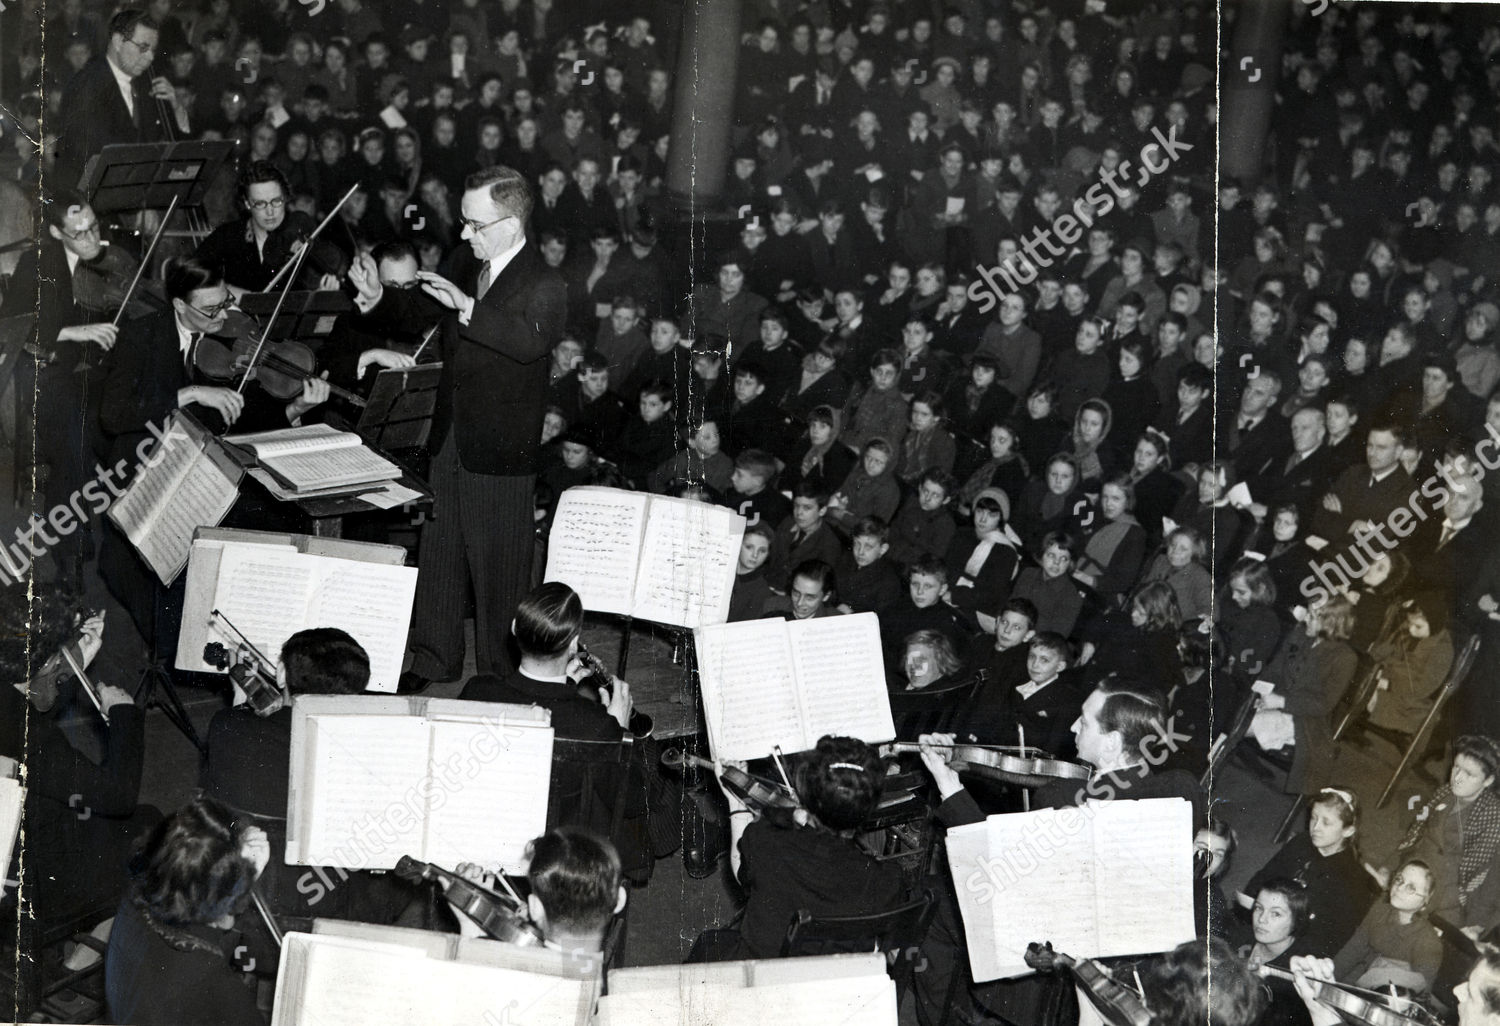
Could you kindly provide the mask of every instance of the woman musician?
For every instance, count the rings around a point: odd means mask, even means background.
[[[316,226],[312,218],[302,211],[290,210],[291,192],[285,175],[268,161],[255,161],[246,166],[238,178],[237,199],[245,214],[241,219],[220,225],[200,245],[195,255],[205,265],[222,267],[225,280],[237,300],[246,293],[267,291],[276,276],[309,240]],[[338,248],[321,237],[310,242],[313,247],[292,285],[294,289],[335,289],[347,263]]]

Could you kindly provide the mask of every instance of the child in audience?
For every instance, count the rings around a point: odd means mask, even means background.
[[[964,651],[977,630],[976,624],[948,602],[949,592],[948,572],[940,557],[924,556],[913,562],[909,568],[907,593],[879,613],[882,642],[885,651],[889,679],[895,679],[900,673],[905,638],[916,630],[936,630],[946,635],[957,651]]]
[[[927,390],[917,395],[912,402],[909,420],[909,430],[903,441],[897,475],[905,484],[914,485],[924,472],[934,469],[951,475],[956,454],[955,440],[943,424],[946,411],[939,392]]]
[[[764,571],[773,543],[774,533],[769,524],[758,522],[745,527],[736,568],[736,576],[731,594],[728,620],[732,622],[760,618],[774,595]]]
[[[1075,334],[1074,347],[1059,354],[1053,365],[1052,376],[1058,387],[1057,410],[1062,417],[1071,420],[1084,401],[1102,395],[1111,380],[1112,370],[1110,357],[1103,347],[1102,323],[1095,319],[1084,319],[1079,325]]]
[[[806,437],[786,461],[780,484],[782,490],[792,490],[807,482],[828,494],[840,485],[854,466],[855,457],[842,442],[840,435],[842,415],[838,409],[825,405],[814,408],[808,416]]]
[[[778,525],[791,514],[791,502],[769,486],[777,474],[777,461],[769,454],[756,448],[743,451],[736,459],[731,479],[731,492],[725,497],[725,505],[735,509],[750,522],[764,522],[773,526]]]
[[[1142,580],[1146,583],[1160,581],[1169,585],[1175,594],[1183,619],[1189,621],[1211,616],[1213,607],[1212,578],[1207,566],[1207,548],[1202,535],[1192,527],[1179,527],[1168,535],[1164,553],[1155,558]]]
[[[672,414],[673,403],[671,386],[662,380],[646,384],[640,392],[637,412],[627,421],[619,442],[620,470],[636,488],[645,489],[649,473],[672,457],[675,446],[676,429]]]
[[[1000,489],[988,489],[977,498],[974,505],[972,535],[959,534],[948,547],[946,558],[950,576],[953,581],[952,602],[977,620],[982,630],[992,632],[996,622],[989,611],[998,608],[1009,596],[1020,562],[1019,539],[1006,524],[1010,501]]]
[[[711,419],[701,421],[688,437],[685,448],[655,469],[648,480],[650,490],[663,495],[674,481],[689,481],[705,485],[715,497],[722,496],[730,492],[734,461],[720,450],[721,436],[719,424]]]
[[[819,560],[831,566],[836,565],[842,556],[843,548],[839,540],[825,524],[827,494],[816,482],[804,481],[793,490],[791,515],[779,525],[776,534],[768,575],[773,581],[782,578],[789,569],[810,560]]]
[[[877,611],[885,608],[899,599],[902,588],[899,570],[887,559],[889,526],[878,517],[865,517],[856,524],[850,535],[850,548],[844,552],[836,569],[840,587],[840,613],[855,613]]]
[[[901,501],[900,487],[894,474],[895,464],[892,446],[885,438],[876,437],[865,443],[859,464],[852,469],[829,502],[830,515],[834,522],[846,530],[867,517],[876,517],[887,523],[894,517]]]
[[[857,452],[871,439],[880,438],[899,447],[908,429],[910,410],[908,401],[896,386],[901,374],[902,361],[901,354],[891,348],[883,348],[874,352],[869,364],[869,384],[851,400],[847,413],[848,426],[841,437],[842,442]]]
[[[954,486],[951,476],[944,471],[934,468],[923,473],[916,483],[915,493],[906,497],[892,525],[890,556],[898,565],[907,565],[925,556],[943,558],[956,532],[956,523],[948,508]]]
[[[1032,601],[1038,613],[1035,623],[1037,631],[1057,633],[1067,638],[1072,635],[1083,607],[1083,596],[1070,575],[1078,554],[1078,540],[1069,533],[1055,532],[1047,535],[1043,541],[1040,566],[1029,566],[1021,570],[1013,592],[1014,596]]]

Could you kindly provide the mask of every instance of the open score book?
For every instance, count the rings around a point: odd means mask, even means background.
[[[366,446],[360,436],[351,432],[341,432],[325,423],[257,433],[228,436],[225,441],[253,453],[261,466],[290,492],[302,493],[348,487],[399,478],[402,469]]]
[[[895,739],[895,731],[886,683],[877,615],[871,612],[798,621],[769,618],[698,628],[695,637],[702,698],[711,749],[719,759],[745,760],[769,756],[776,745],[787,753],[812,749],[823,734],[855,737],[874,744]]]
[[[285,862],[360,869],[393,869],[403,854],[453,870],[461,861],[511,873],[524,872],[526,843],[546,831],[553,736],[549,711],[540,707],[414,697],[356,695],[299,697],[293,706]]]

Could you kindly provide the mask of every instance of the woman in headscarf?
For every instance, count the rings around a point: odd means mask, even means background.
[[[1085,488],[1100,481],[1113,469],[1109,464],[1113,457],[1105,445],[1112,423],[1113,415],[1109,404],[1100,399],[1089,399],[1080,406],[1075,416],[1071,439],[1071,453],[1078,466]]]
[[[1074,576],[1094,589],[1113,608],[1117,608],[1137,578],[1146,553],[1146,533],[1132,514],[1135,498],[1128,476],[1122,474],[1109,479],[1102,486],[1098,506],[1102,521],[1087,539]]]

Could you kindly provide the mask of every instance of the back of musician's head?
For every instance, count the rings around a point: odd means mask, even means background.
[[[573,638],[581,631],[584,611],[580,598],[572,588],[562,582],[545,582],[532,591],[517,607],[513,625],[513,633],[522,654],[545,657],[559,655],[565,651]]]
[[[165,274],[165,290],[169,300],[180,299],[186,301],[193,292],[203,289],[212,288],[223,283],[222,269],[202,263],[193,256],[169,262]]]
[[[138,844],[130,862],[134,900],[154,919],[169,926],[210,923],[232,912],[255,880],[255,864],[241,853],[243,837],[233,812],[215,799],[203,795],[158,823]]]
[[[499,164],[471,173],[465,181],[465,191],[486,189],[492,201],[505,216],[514,216],[518,218],[524,231],[529,221],[533,200],[530,187],[523,176],[512,168]]]
[[[1139,751],[1142,743],[1146,738],[1160,734],[1164,728],[1165,716],[1165,698],[1155,689],[1111,677],[1100,682],[1095,689],[1105,697],[1098,715],[1099,725],[1105,734],[1120,731],[1122,740],[1122,749],[1126,751]]]
[[[1142,982],[1145,999],[1153,1014],[1153,1026],[1252,1026],[1259,1021],[1266,1004],[1266,994],[1258,978],[1223,940],[1212,938],[1186,942],[1152,962]]]
[[[82,193],[70,188],[49,189],[42,203],[42,212],[46,223],[62,231],[67,229],[66,221],[71,211],[78,210],[89,206],[89,201]]]
[[[576,935],[602,932],[615,912],[620,902],[621,860],[612,842],[582,829],[564,826],[556,828],[530,842],[528,846],[528,879],[534,895],[541,901],[550,927]]]
[[[286,684],[292,694],[319,694],[326,695],[357,694],[366,690],[370,676],[370,661],[367,653],[357,641],[343,630],[325,627],[302,630],[289,637],[281,649],[280,658],[286,674]]]
[[[271,182],[277,183],[281,189],[281,194],[284,200],[289,200],[292,195],[292,190],[285,174],[268,160],[259,160],[248,163],[241,171],[237,181],[237,196],[242,204],[249,202],[249,191],[251,186]]]
[[[881,797],[884,774],[883,764],[876,750],[861,739],[824,735],[803,763],[799,790],[809,811],[826,826],[836,831],[856,829],[872,815]]]

